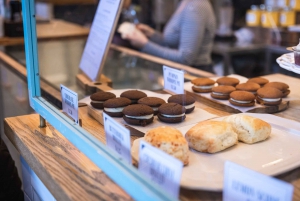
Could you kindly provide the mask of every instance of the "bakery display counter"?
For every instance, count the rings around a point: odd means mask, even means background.
[[[133,200],[124,191],[113,182],[96,166],[61,134],[48,124],[46,128],[38,128],[39,123],[39,119],[38,115],[34,114],[25,116],[6,118],[4,127],[6,135],[28,163],[33,170],[57,200],[98,200],[102,199],[107,200]],[[278,74],[263,76],[270,80],[283,80],[290,86],[291,94],[290,107],[286,110],[279,113],[273,115],[296,121],[295,124],[299,124],[300,102],[300,95],[297,90],[300,83],[300,79]],[[88,114],[88,106],[79,107],[79,116],[82,121],[83,128],[100,141],[105,144],[106,140],[103,126]],[[179,200],[222,200],[222,192],[213,192],[202,190],[192,190],[181,188]],[[300,168],[298,167],[281,174],[275,177],[290,183],[294,186],[294,193],[293,200],[300,200]],[[230,113],[218,110],[210,107],[200,102],[195,102],[196,107],[218,117],[222,117],[230,114]],[[131,144],[140,137],[138,136],[131,136]],[[109,90],[109,86],[105,86],[104,90]],[[286,125],[280,125],[282,129]]]

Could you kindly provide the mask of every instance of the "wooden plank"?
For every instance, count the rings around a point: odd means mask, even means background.
[[[34,171],[57,200],[132,200],[123,190],[114,183],[93,163],[82,153],[50,125],[48,123],[46,128],[38,128],[39,116],[35,114],[18,117],[14,117],[5,119],[5,133],[10,140],[25,159]],[[99,132],[104,136],[104,132],[100,126],[96,126],[98,135],[99,137]],[[91,129],[91,125],[85,121],[83,124],[87,128]],[[92,127],[95,132],[95,126],[92,126]]]

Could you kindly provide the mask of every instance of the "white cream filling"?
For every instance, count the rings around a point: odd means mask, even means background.
[[[114,113],[121,112],[122,112],[125,107],[120,107],[118,108],[104,108],[105,111]]]
[[[158,111],[158,107],[152,107],[153,111]]]
[[[258,97],[264,101],[271,102],[275,102],[280,101],[281,98],[272,98],[274,99],[268,98],[264,98]]]
[[[189,105],[183,106],[187,109],[189,109],[194,107],[196,105],[194,103]]]
[[[230,94],[226,94],[217,92],[212,92],[212,94],[217,95],[228,95]]]
[[[210,89],[214,87],[214,85],[202,86],[198,86],[194,85],[195,88],[206,89]]]
[[[136,119],[151,119],[153,116],[153,114],[149,115],[141,116],[133,116],[125,115],[126,117]]]
[[[91,100],[92,103],[104,103],[104,101],[97,101]]]
[[[251,103],[253,101],[242,101],[236,100],[232,98],[231,99],[232,101],[243,104]]]
[[[171,115],[161,114],[162,116],[170,118],[178,117],[182,117],[186,114],[184,112],[183,114],[177,115]]]

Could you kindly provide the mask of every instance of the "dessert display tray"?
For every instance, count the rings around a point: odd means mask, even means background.
[[[291,53],[283,54],[283,55],[276,59],[276,61],[279,65],[280,67],[293,72],[299,74],[300,74],[300,66],[297,66],[295,63],[294,57],[294,53],[293,52]]]
[[[254,106],[250,107],[241,107],[232,105],[228,100],[221,100],[215,99],[211,97],[210,93],[197,93],[192,90],[193,83],[189,82],[185,82],[184,87],[185,91],[191,95],[196,98],[196,100],[200,102],[208,105],[214,108],[220,109],[231,113],[242,113],[246,112],[253,113],[273,113],[277,112],[282,111],[288,108],[289,104],[289,100],[290,99],[286,98],[283,99],[281,104],[276,106],[267,106],[256,103],[255,104]],[[240,80],[240,83],[245,83],[248,79],[245,77],[239,75],[233,74],[228,76],[228,77],[232,77],[236,78]],[[214,77],[213,80],[216,80],[220,77]]]
[[[114,118],[115,120],[129,129],[131,133],[131,135],[140,136],[144,136],[144,133],[153,128],[155,128],[161,126],[170,126],[176,128],[178,128],[186,126],[200,122],[208,119],[215,118],[216,116],[202,109],[195,107],[194,111],[190,114],[186,114],[186,118],[183,122],[177,123],[166,123],[159,120],[157,116],[154,116],[153,124],[152,122],[151,124],[144,126],[146,127],[141,126],[131,125],[127,123],[122,119],[124,118]],[[91,98],[87,97],[79,101],[86,103],[88,106],[88,114],[101,124],[103,125],[103,110],[93,108],[90,104],[90,99]],[[168,98],[172,95],[168,94],[161,94],[146,90],[139,90],[146,93],[148,97],[158,97],[163,99],[167,102]],[[108,91],[113,93],[118,97],[120,97],[120,94],[125,91],[130,90],[131,89],[121,89],[119,90],[112,90]]]
[[[221,191],[223,187],[223,173],[225,161],[231,161],[261,173],[274,176],[283,173],[300,166],[300,145],[300,125],[296,122],[268,114],[262,114],[250,113],[247,114],[267,121],[272,127],[272,131],[270,136],[267,140],[254,144],[250,145],[240,142],[236,145],[230,148],[214,154],[203,153],[190,149],[189,154],[189,164],[183,168],[182,178],[180,183],[183,188],[214,191]],[[138,155],[139,141],[144,138],[140,138],[135,140],[132,147],[132,157],[138,161]],[[194,125],[189,125],[184,127],[178,128],[182,133],[183,135]],[[214,120],[221,120],[225,117],[215,118]],[[284,127],[280,125],[285,125]]]

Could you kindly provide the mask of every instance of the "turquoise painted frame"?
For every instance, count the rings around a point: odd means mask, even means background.
[[[128,193],[134,200],[174,200],[174,198],[168,195],[152,182],[139,173],[137,169],[123,161],[119,156],[112,152],[102,143],[78,125],[64,115],[43,98],[41,97],[40,80],[39,73],[38,54],[36,30],[35,7],[34,0],[23,0],[22,5],[24,33],[25,48],[27,73],[29,97],[31,107],[62,134],[82,152],[96,164],[101,169],[116,183]]]

